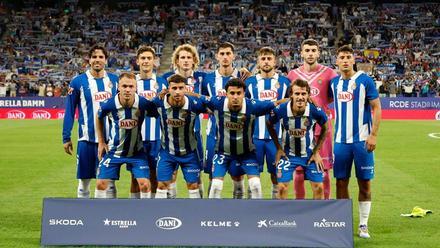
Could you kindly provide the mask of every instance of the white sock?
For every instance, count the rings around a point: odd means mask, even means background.
[[[95,198],[103,199],[108,198],[107,191],[105,190],[101,190],[95,189]]]
[[[89,187],[91,180],[92,179],[80,179],[78,180],[77,197],[80,198],[90,198],[90,192]]]
[[[359,225],[366,225],[368,224],[368,220],[371,207],[371,201],[359,201]]]
[[[243,199],[245,185],[244,187],[244,180],[239,180],[241,181],[233,181],[233,199]]]
[[[149,198],[147,199],[151,198],[151,190],[150,192],[144,193],[145,192],[140,192],[140,198],[142,199],[146,199]]]
[[[214,198],[219,199],[221,198],[221,194],[223,187],[223,180],[217,179],[212,179],[210,192],[209,193],[209,198]]]
[[[199,185],[198,187],[200,198],[203,198],[204,194],[204,185],[202,180],[200,179]]]
[[[200,194],[199,189],[196,189],[192,190],[188,190],[189,194],[189,198],[192,199],[200,199]]]
[[[156,194],[157,193],[151,193],[151,199],[154,199]]]
[[[278,189],[278,188],[277,184],[273,184],[272,187],[272,199],[277,199]]]
[[[108,186],[106,190],[108,195],[108,198],[117,198],[117,192],[115,182],[114,180],[108,180]]]
[[[140,199],[141,195],[140,192],[135,192],[137,193],[130,193],[130,198],[133,199]]]
[[[175,181],[174,183],[170,183],[168,189],[167,198],[174,199],[176,198],[177,194],[177,189]]]
[[[247,194],[247,199],[252,199],[252,193],[250,187],[249,182],[248,180]]]
[[[168,190],[166,188],[165,190],[157,189],[155,198],[158,199],[165,199],[167,198],[167,194]]]
[[[260,178],[258,177],[253,177],[248,180],[249,184],[249,187],[251,191],[251,195],[252,199],[260,199],[262,198],[262,194]]]

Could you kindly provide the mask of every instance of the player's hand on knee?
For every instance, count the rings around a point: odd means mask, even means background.
[[[98,143],[98,160],[101,160],[104,154],[108,152],[108,148],[107,144],[103,143]]]
[[[73,145],[71,141],[69,141],[63,144],[64,149],[67,154],[72,155],[73,151]]]
[[[308,161],[307,163],[308,165],[312,162],[314,161],[317,167],[317,169],[319,172],[323,172],[324,170],[324,164],[322,159],[318,152],[317,152],[313,154],[312,155]]]
[[[286,160],[288,160],[288,158],[285,153],[282,149],[278,149],[276,153],[275,160],[275,165],[274,163],[275,169],[276,169],[279,163],[282,158]]]

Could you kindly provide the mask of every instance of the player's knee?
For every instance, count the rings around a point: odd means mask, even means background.
[[[148,179],[138,179],[138,181],[141,193],[142,192],[149,192],[150,190],[150,183]]]
[[[99,190],[106,190],[108,186],[107,180],[99,179],[98,179],[96,183],[96,188]]]
[[[288,190],[288,185],[285,183],[278,183],[277,186],[278,190],[280,193],[284,192]]]
[[[158,182],[158,184],[157,188],[161,190],[167,190],[168,188],[169,183],[165,182]]]
[[[199,186],[198,182],[193,182],[195,183],[187,183],[187,186],[188,190],[193,190],[198,189],[198,184]]]
[[[220,191],[223,189],[223,180],[217,179],[214,178],[211,183],[211,190]]]
[[[321,183],[316,183],[312,182],[311,184],[313,193],[314,193],[314,195],[319,197],[323,195],[323,184]]]

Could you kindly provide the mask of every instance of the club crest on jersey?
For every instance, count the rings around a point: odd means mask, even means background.
[[[228,129],[236,131],[241,130],[242,130],[244,125],[242,124],[244,123],[231,122],[227,121],[229,122],[225,122],[225,127]]]
[[[119,127],[123,129],[132,129],[136,127],[137,127],[138,123],[138,121],[133,119],[122,119],[124,120],[119,120]]]
[[[355,90],[357,86],[356,83],[353,83],[352,88],[351,86],[352,90]]]
[[[304,118],[304,120],[303,125],[307,127],[308,126],[310,126],[310,122],[308,118]]]
[[[181,115],[181,117],[185,119],[185,117],[186,119],[189,114],[190,116],[190,111],[183,111]]]
[[[311,87],[310,90],[311,97],[315,97],[315,96],[319,95],[320,91],[319,89],[315,87]]]
[[[185,124],[185,120],[177,119],[167,119],[167,125],[168,125],[172,127],[178,128],[184,126]]]
[[[277,91],[273,90],[264,90],[259,93],[259,99],[262,100],[272,100],[277,99],[278,95]]]
[[[338,93],[338,100],[342,102],[348,102],[352,101],[354,97],[352,93],[345,91],[343,91]]]
[[[318,81],[318,84],[322,84],[322,79],[318,79],[317,83]]]
[[[155,91],[149,90],[145,90],[147,91],[143,91],[139,93],[139,95],[149,100],[150,100],[158,95],[157,94]]]
[[[216,95],[219,96],[226,96],[226,90],[224,89],[220,89],[219,91],[218,89]]]
[[[275,87],[277,89],[281,88],[280,87],[280,86],[279,82],[276,82]]]
[[[113,83],[111,82],[109,82],[108,85],[109,88],[112,88],[113,87]]]
[[[306,130],[307,129],[289,129],[288,131],[289,135],[294,137],[295,138],[301,138],[305,136]]]
[[[110,92],[104,91],[100,91],[102,92],[96,92],[94,95],[94,101],[99,102],[103,102],[108,99],[112,97],[112,94]]]

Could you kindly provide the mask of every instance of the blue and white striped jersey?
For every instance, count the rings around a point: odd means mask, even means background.
[[[375,86],[374,80],[362,71],[358,71],[349,80],[344,80],[340,75],[331,80],[331,94],[334,99],[335,115],[335,143],[353,143],[363,141],[365,141],[371,132],[372,124],[372,116],[369,101],[379,97],[378,92]]]
[[[137,93],[141,96],[149,100],[151,100],[159,94],[162,90],[167,88],[168,83],[164,78],[160,77],[155,74],[153,74],[151,78],[147,79],[141,79],[140,75],[136,75],[137,87]],[[142,124],[142,137],[143,141],[153,141],[160,140],[161,135],[160,128],[160,119],[157,118],[145,117],[144,121]]]
[[[173,155],[182,156],[192,152],[196,149],[197,143],[194,128],[200,114],[206,112],[206,108],[201,100],[195,97],[185,96],[185,103],[183,107],[179,108],[172,107],[168,102],[168,94],[163,101],[156,98],[153,100],[157,107],[160,114],[162,135],[161,142],[162,148]]]
[[[276,73],[273,77],[269,78],[262,78],[260,73],[251,77],[246,80],[247,89],[246,96],[252,99],[256,99],[262,101],[270,101],[274,102],[281,99],[285,97],[287,90],[290,85],[290,81],[287,77],[280,75]],[[271,139],[271,138],[266,126],[266,121],[269,117],[268,113],[267,115],[259,117],[255,123],[253,137],[259,139]],[[279,124],[275,125],[275,129],[279,137],[281,137],[280,126]]]
[[[252,139],[253,124],[257,117],[270,112],[275,106],[273,102],[269,101],[261,101],[244,98],[242,109],[238,112],[231,112],[228,107],[228,98],[219,96],[211,98],[209,101],[205,100],[205,104],[213,111],[216,119],[216,139],[217,137],[216,152],[217,152],[232,156],[246,154],[252,152],[255,148]]]
[[[232,78],[240,78],[240,73],[236,68],[230,76],[222,76],[218,70],[208,73],[203,81],[202,88],[202,94],[206,96],[212,97],[221,96],[226,96],[226,92],[225,87],[227,82]],[[208,120],[206,134],[208,135],[215,136],[216,131],[215,128],[215,115],[210,115]]]
[[[282,104],[275,108],[271,114],[269,120],[272,124],[280,122],[282,129],[282,145],[285,153],[291,156],[303,157],[307,157],[311,156],[312,151],[315,145],[313,128],[315,123],[317,123],[322,126],[327,122],[327,117],[324,111],[312,104],[308,103],[304,113],[302,116],[293,116],[291,105],[293,103],[289,101]]]
[[[141,133],[141,125],[145,117],[145,113],[147,110],[148,116],[158,117],[158,113],[155,104],[148,100],[135,94],[135,100],[133,106],[129,108],[123,107],[120,102],[117,94],[104,103],[102,105],[98,112],[98,118],[103,119],[107,116],[111,122],[110,133],[110,139],[108,143],[109,153],[110,156],[119,157],[130,157],[136,155],[143,147]]]
[[[79,136],[77,141],[85,141],[98,143],[98,139],[96,127],[96,115],[101,104],[106,100],[116,94],[118,78],[116,75],[109,73],[105,73],[103,78],[94,78],[88,69],[86,72],[79,75],[71,81],[66,103],[63,125],[63,143],[71,140],[71,132],[74,121],[76,108],[79,108],[78,129]]]

